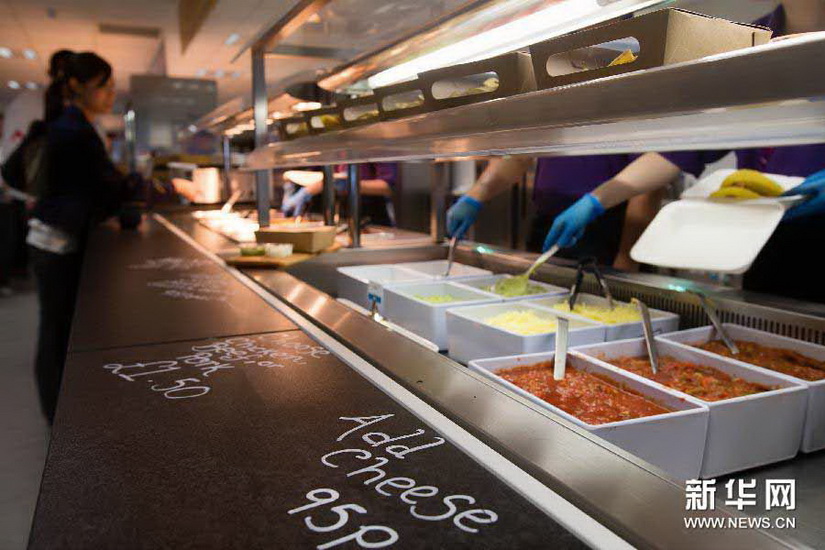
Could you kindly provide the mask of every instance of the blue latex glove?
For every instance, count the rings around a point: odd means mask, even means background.
[[[793,196],[804,195],[810,197],[806,201],[788,210],[783,217],[783,221],[791,221],[813,215],[821,215],[825,214],[825,169],[811,175],[800,185],[784,193],[783,196]]]
[[[543,252],[549,250],[552,246],[557,245],[561,248],[566,248],[575,245],[582,236],[587,226],[605,212],[605,208],[594,195],[588,193],[556,217],[546,238],[543,247]]]
[[[297,192],[293,193],[284,199],[282,205],[281,209],[286,217],[292,217],[302,214],[311,200],[313,196],[305,187],[301,187]]]
[[[448,236],[453,237],[463,238],[468,229],[474,224],[482,207],[482,203],[477,200],[467,196],[463,196],[447,211],[447,230]]]

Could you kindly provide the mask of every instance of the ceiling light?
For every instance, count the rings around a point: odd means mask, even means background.
[[[420,73],[429,70],[487,58],[524,48],[532,44],[610,20],[662,2],[658,0],[619,0],[606,4],[601,0],[563,0],[531,14],[410,60],[385,70],[369,78],[368,83],[373,88],[413,79]]]
[[[188,130],[192,133],[195,133],[197,130],[197,126],[196,126],[193,124],[188,126]]]
[[[6,47],[0,47],[0,57],[5,58],[11,58],[13,54],[12,50],[10,48]]]
[[[37,54],[33,49],[27,48],[22,51],[23,55],[26,59],[33,60],[37,58]]]
[[[217,78],[223,78],[225,75],[225,71],[221,69],[219,69],[214,71],[214,76]]]
[[[38,84],[36,82],[30,81],[25,84],[26,88],[30,89],[31,90],[35,90],[38,88]]]
[[[19,82],[15,80],[10,80],[8,83],[8,87],[12,89],[16,90],[20,89],[21,86]]]
[[[206,69],[201,68],[196,71],[195,74],[198,77],[202,77],[206,76],[207,72]]]
[[[240,35],[237,33],[233,33],[229,35],[225,41],[225,45],[230,46],[236,43],[240,40]]]

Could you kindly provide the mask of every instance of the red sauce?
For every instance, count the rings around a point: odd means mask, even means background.
[[[825,361],[818,361],[794,351],[785,349],[768,347],[760,344],[746,341],[735,341],[740,353],[734,356],[722,341],[712,341],[696,347],[718,354],[808,381],[825,380]]]
[[[628,357],[612,359],[608,362],[616,366],[657,382],[668,387],[707,401],[717,401],[769,391],[770,387],[740,379],[714,368],[677,360],[673,357],[665,356],[660,357],[658,372],[654,375],[651,369],[649,359],[645,357]]]
[[[495,374],[562,410],[591,425],[595,425],[668,413],[670,410],[609,379],[577,369],[567,365],[564,380],[556,381],[553,377],[553,362],[543,362],[537,364],[498,370]]]

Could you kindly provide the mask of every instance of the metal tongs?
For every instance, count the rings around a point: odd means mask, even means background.
[[[570,312],[573,312],[575,304],[577,300],[584,274],[585,268],[590,267],[599,284],[611,310],[615,307],[611,292],[607,283],[598,267],[597,261],[595,257],[590,257],[580,261],[578,265],[574,283],[571,289],[568,301]]]
[[[694,290],[689,292],[697,296],[706,314],[709,318],[717,333],[731,353],[735,355],[739,355],[739,350],[734,341],[730,337],[724,328],[716,312],[716,311],[708,297],[702,293]]]
[[[651,316],[647,305],[637,298],[632,298],[631,303],[635,304],[639,310],[642,318],[643,330],[644,337],[653,374],[657,374],[659,365],[659,356],[651,321]]]
[[[458,241],[458,236],[453,236],[449,242],[448,256],[447,261],[447,267],[443,275],[444,278],[448,277],[454,262],[454,255],[455,251]]]

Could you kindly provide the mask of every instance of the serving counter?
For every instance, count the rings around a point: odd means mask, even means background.
[[[819,522],[825,501],[821,491],[825,462],[820,452],[742,475],[762,479],[790,477],[797,479],[796,530],[685,528],[685,488],[656,468],[449,359],[427,349],[334,300],[333,277],[336,266],[436,259],[446,256],[443,246],[350,250],[322,255],[285,271],[247,269],[242,272],[223,264],[218,254],[237,245],[199,225],[187,213],[152,218],[137,232],[122,232],[110,225],[98,229],[91,239],[53,435],[30,540],[30,548],[122,547],[357,548],[367,542],[406,548],[459,547],[636,547],[771,548],[822,545],[825,536]],[[699,308],[686,296],[670,296],[665,279],[640,279],[611,275],[618,298],[627,293],[644,296],[656,307],[679,312],[687,326],[701,324]],[[767,320],[821,337],[824,320],[742,302],[739,297],[716,295],[726,314]],[[469,246],[458,250],[460,262],[510,273],[528,264],[529,256]],[[573,270],[561,263],[541,269],[538,279],[565,285]],[[717,507],[702,517],[735,518],[742,514],[723,504],[721,490]]]

